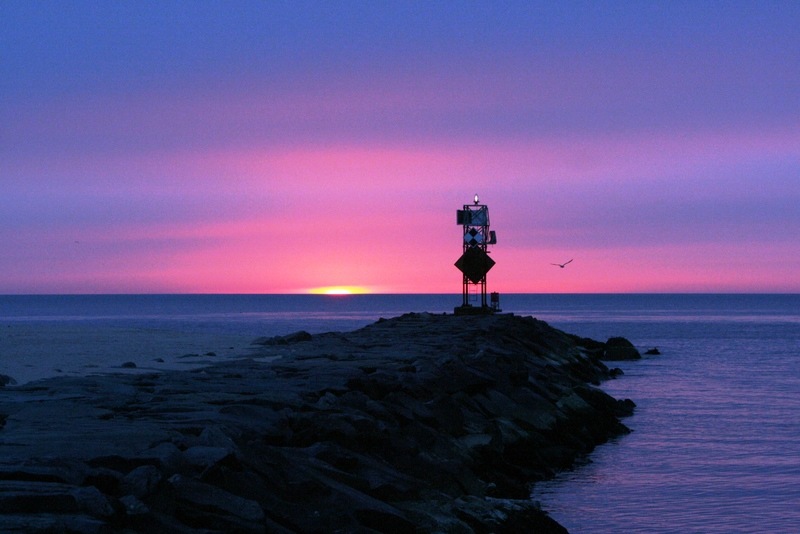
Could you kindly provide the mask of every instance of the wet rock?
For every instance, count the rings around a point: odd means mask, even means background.
[[[56,482],[10,481],[0,481],[0,514],[11,513],[27,513],[31,514],[50,513],[78,514],[83,513],[100,517],[109,517],[115,512],[107,497],[93,487],[77,487]]]
[[[229,448],[224,447],[202,446],[193,446],[183,452],[183,457],[187,464],[198,471],[203,471],[216,465],[224,462],[231,463],[236,463],[235,456]]]
[[[261,338],[254,341],[253,344],[258,345],[272,346],[277,345],[286,345],[305,341],[309,341],[312,339],[312,335],[305,331],[298,331],[287,335]]]
[[[92,516],[99,517],[110,517],[114,515],[115,511],[108,497],[93,486],[75,488],[72,492],[79,506],[80,510]]]
[[[137,498],[142,498],[153,493],[160,483],[162,479],[162,473],[158,468],[152,465],[143,465],[134,469],[125,476],[120,486],[120,490],[124,493]]]
[[[616,401],[616,405],[614,410],[614,414],[618,417],[627,417],[633,415],[636,405],[631,399],[622,399]]]
[[[257,502],[240,497],[218,487],[200,482],[196,480],[179,475],[173,475],[168,481],[173,490],[178,515],[191,526],[229,531],[244,532],[263,532],[264,513],[261,507]]]
[[[621,337],[612,337],[607,340],[605,347],[605,351],[602,359],[609,361],[635,360],[641,358],[641,355],[631,342],[625,338]]]
[[[0,466],[0,480],[20,480],[40,482],[54,482],[77,486],[82,485],[93,470],[78,460],[47,458],[30,460],[22,462],[12,462]]]
[[[180,471],[185,467],[186,463],[184,456],[175,444],[168,442],[163,442],[143,451],[131,459],[142,464],[149,464],[159,466],[162,470],[173,471]]]
[[[236,446],[234,442],[222,429],[217,426],[206,426],[201,432],[197,440],[197,445],[212,447],[224,448],[231,452],[236,451]]]
[[[10,534],[14,533],[25,534],[79,533],[84,534],[105,534],[109,532],[108,524],[102,520],[79,514],[73,515],[67,515],[54,513],[28,514],[21,513],[17,514],[3,514],[0,521],[4,534]]]
[[[132,495],[125,495],[119,499],[120,503],[123,507],[126,515],[131,516],[137,516],[141,517],[150,513],[151,509],[136,497]]]
[[[13,385],[17,383],[15,379],[8,375],[2,374],[0,374],[0,387],[2,387],[8,385]]]

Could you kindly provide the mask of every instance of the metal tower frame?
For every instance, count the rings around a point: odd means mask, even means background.
[[[490,225],[488,207],[480,202],[476,193],[473,204],[463,204],[463,209],[457,211],[457,224],[463,225],[463,253],[461,257],[456,263],[456,267],[462,271],[462,306],[456,309],[456,313],[490,313],[497,311],[495,303],[499,302],[499,298],[492,294],[492,308],[487,304],[487,284],[486,273],[495,263],[488,255],[487,247],[496,243],[495,232],[489,230]],[[471,290],[476,287],[480,290],[480,308],[476,309],[469,303]]]

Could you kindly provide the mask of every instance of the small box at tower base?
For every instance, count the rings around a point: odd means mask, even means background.
[[[489,256],[488,246],[496,244],[496,233],[490,230],[488,206],[480,203],[477,193],[472,204],[465,204],[461,210],[457,210],[457,224],[462,226],[462,256],[454,263],[462,274],[462,304],[454,309],[455,315],[474,315],[491,314],[501,311],[499,307],[499,293],[495,292],[491,293],[491,301],[487,303],[487,273],[495,265],[495,261]]]

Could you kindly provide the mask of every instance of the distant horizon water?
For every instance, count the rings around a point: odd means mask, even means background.
[[[284,334],[303,329],[313,333],[348,330],[364,326],[380,318],[410,312],[451,313],[462,301],[461,293],[316,295],[312,294],[223,294],[146,293],[142,294],[114,294],[0,295],[0,373],[7,374],[21,382],[52,376],[119,371],[122,363],[133,362],[140,369],[177,369],[213,363],[211,352],[220,358],[246,356],[253,340],[259,337]],[[632,310],[641,320],[654,320],[685,307],[694,315],[702,307],[741,308],[743,302],[765,303],[795,298],[795,293],[760,293],[597,293],[579,294],[557,293],[521,294],[501,294],[500,303],[503,312],[534,316],[549,322],[565,322],[575,328],[586,329],[593,323],[616,324]],[[588,336],[621,335],[625,333],[593,329],[581,333]]]
[[[302,292],[168,292],[161,291],[151,292],[64,292],[60,293],[46,292],[12,292],[0,293],[0,298],[41,298],[110,297],[114,298],[123,297],[147,298],[158,297],[194,297],[209,298],[232,297],[256,298],[265,297],[303,297],[319,299],[338,299],[380,297],[439,297],[456,298],[460,304],[461,291],[425,292],[354,292],[348,293],[342,290],[351,286],[332,286],[318,289],[332,289],[328,294],[316,291]],[[594,292],[499,292],[500,295],[525,298],[570,296],[579,297],[607,296],[611,297],[622,296],[653,296],[657,297],[704,296],[716,298],[723,298],[731,296],[755,296],[800,295],[800,292],[788,291],[686,291],[641,291],[619,292],[600,291]],[[473,294],[469,297],[473,302],[479,299],[479,295]]]
[[[624,422],[634,431],[597,448],[583,464],[535,487],[532,497],[574,534],[602,532],[678,533],[789,532],[800,524],[800,323],[800,293],[502,294],[500,304],[504,312],[533,316],[567,332],[600,340],[623,335],[642,351],[656,346],[662,354],[631,362],[608,363],[622,368],[625,374],[600,386],[616,398],[631,398],[637,405],[635,413]],[[311,333],[353,330],[379,319],[409,312],[450,313],[461,301],[461,294],[307,295],[146,294],[142,295],[0,295],[0,372],[23,382],[56,376],[194,368],[226,359],[247,357],[254,339],[305,330]],[[123,369],[125,362],[134,363],[136,369]]]

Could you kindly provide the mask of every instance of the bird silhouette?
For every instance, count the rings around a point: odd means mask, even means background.
[[[551,265],[557,266],[563,269],[566,265],[573,261],[573,259],[571,259],[566,262],[562,264],[556,263],[551,263]]]

